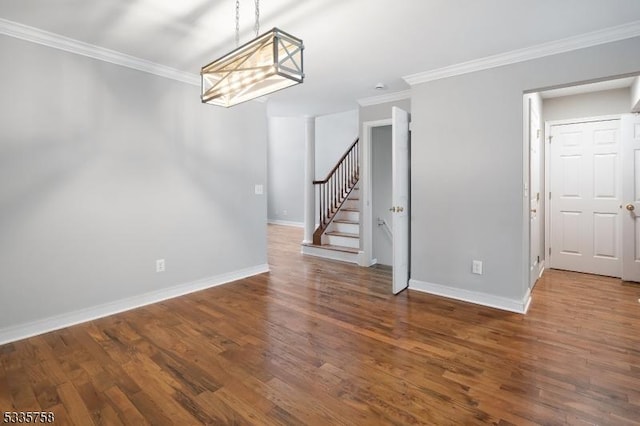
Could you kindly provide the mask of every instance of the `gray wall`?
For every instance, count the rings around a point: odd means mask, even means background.
[[[528,210],[523,191],[523,92],[537,89],[631,73],[640,71],[640,56],[634,53],[640,51],[640,37],[627,40],[421,84],[412,87],[412,190],[411,277],[417,280],[521,301],[528,285],[528,265],[523,231],[524,209]],[[471,275],[471,259],[484,260],[484,275]]]
[[[324,179],[332,168],[358,136],[358,109],[334,114],[319,116],[316,119],[316,139],[315,144],[316,166],[316,179]]]
[[[0,50],[5,58],[0,73],[0,329],[75,311],[266,263],[266,197],[254,195],[254,184],[266,184],[266,106],[253,102],[227,110],[199,103],[200,88],[0,35]],[[166,273],[155,273],[155,260],[166,258]]]
[[[387,265],[392,266],[392,238],[388,229],[383,226],[378,226],[378,218],[384,219],[390,229],[392,225],[392,218],[389,209],[392,204],[392,139],[391,126],[373,127],[372,132],[372,215],[373,219],[372,240],[373,258],[377,259],[378,264]]]
[[[605,115],[630,113],[630,88],[620,88],[622,89],[607,90],[590,93],[546,99],[543,100],[544,106],[544,121],[551,121],[578,118],[592,117]]]
[[[298,117],[270,117],[268,121],[269,125],[268,160],[268,220],[276,220],[302,223],[304,219],[304,192],[305,126],[305,120]]]

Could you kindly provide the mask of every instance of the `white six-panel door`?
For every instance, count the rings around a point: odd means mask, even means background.
[[[550,129],[550,210],[551,216],[550,231],[551,267],[581,272],[620,277],[622,272],[621,249],[621,191],[620,120],[604,120],[572,124],[552,125]]]
[[[623,175],[621,212],[622,220],[623,262],[622,279],[630,281],[640,282],[640,115],[623,115],[622,120],[622,147]]]

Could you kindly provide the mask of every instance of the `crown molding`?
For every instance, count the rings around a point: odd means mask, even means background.
[[[503,53],[427,71],[405,76],[402,78],[411,86],[427,82],[512,64],[595,46],[640,36],[640,21],[634,21],[621,25],[579,35],[508,52]]]
[[[43,30],[0,18],[0,33],[12,37],[91,58],[114,64],[193,85],[200,86],[200,77],[196,75],[119,52],[83,42]]]
[[[399,100],[409,99],[411,96],[411,89],[403,91],[374,96],[360,99],[357,101],[360,106],[370,106],[390,102],[401,101]]]

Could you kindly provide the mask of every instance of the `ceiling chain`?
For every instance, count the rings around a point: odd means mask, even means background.
[[[236,47],[239,47],[240,41],[240,0],[236,0],[235,9],[235,37]],[[255,22],[254,27],[256,38],[259,34],[260,28],[259,19],[260,21],[260,4],[259,0],[255,0]]]
[[[259,22],[260,16],[260,10],[259,0],[255,0],[255,23],[254,30],[255,28],[256,37],[258,37],[260,28]]]
[[[236,0],[235,14],[235,22],[236,26],[235,31],[235,37],[236,47],[238,47],[240,38],[239,33],[239,27],[240,29],[239,21],[240,7],[239,0]]]

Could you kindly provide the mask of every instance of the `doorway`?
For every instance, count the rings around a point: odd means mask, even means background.
[[[397,107],[392,107],[392,115],[391,119],[367,122],[363,123],[362,135],[363,140],[361,166],[362,202],[363,219],[361,232],[363,249],[360,261],[360,266],[372,266],[379,261],[373,257],[373,239],[374,233],[384,232],[385,223],[389,228],[391,239],[392,290],[395,295],[408,287],[409,275],[410,240],[409,220],[410,216],[410,133],[409,127],[410,119],[409,113]],[[374,197],[373,154],[374,128],[390,127],[391,133],[391,171],[390,175],[391,183],[391,203],[385,206],[389,214],[380,213],[384,206],[378,206],[374,217]],[[378,232],[378,218],[381,218],[381,228]],[[388,203],[388,198],[382,201]]]
[[[525,94],[524,99],[525,179],[524,189],[527,221],[524,236],[528,236],[526,261],[529,265],[527,279],[531,290],[546,267],[616,277],[631,281],[640,281],[640,216],[636,213],[640,208],[640,193],[634,189],[640,173],[640,116],[631,114],[633,108],[640,106],[640,99],[634,99],[634,89],[640,88],[640,76],[628,76],[618,79]]]
[[[392,127],[389,125],[372,128],[371,151],[371,167],[372,191],[371,196],[373,224],[372,229],[372,255],[377,265],[391,268],[393,261],[392,245],[393,241],[392,220],[392,213],[389,209],[392,204]]]
[[[574,119],[561,122],[547,122],[549,170],[548,181],[550,194],[548,222],[549,234],[549,266],[553,268],[620,278],[622,269],[621,248],[621,183],[620,116]]]

